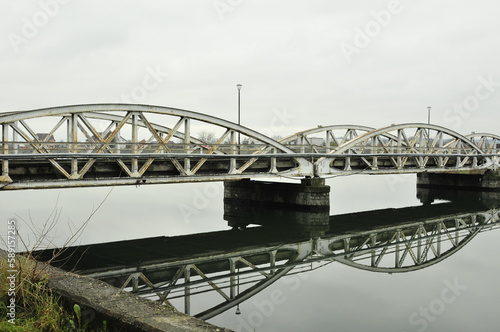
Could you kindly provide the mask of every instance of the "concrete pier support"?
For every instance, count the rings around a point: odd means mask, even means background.
[[[471,190],[488,191],[500,191],[500,170],[488,170],[483,174],[473,174],[451,173],[430,173],[426,172],[417,174],[417,187],[428,188],[451,189]]]
[[[330,202],[329,197],[330,187],[325,184],[325,180],[320,178],[308,179],[310,178],[301,180],[301,184],[257,181],[248,180],[236,181],[228,181],[224,182],[224,201],[227,202],[237,200],[243,203],[247,203],[251,205],[286,208],[298,211],[329,211]]]
[[[225,181],[224,186],[224,219],[233,227],[244,227],[250,224],[281,227],[292,227],[308,233],[322,233],[328,230],[329,226],[330,196],[330,187],[326,185],[324,179],[316,178],[312,179],[303,179],[300,184],[271,182],[243,180],[239,181]]]

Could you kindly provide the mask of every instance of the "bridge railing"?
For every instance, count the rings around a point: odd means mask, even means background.
[[[104,154],[108,153],[125,153],[129,154],[134,153],[138,154],[145,153],[177,153],[210,154],[211,144],[194,144],[170,143],[166,146],[156,143],[140,143],[124,142],[108,144],[87,142],[56,142],[28,143],[24,141],[8,142],[0,142],[4,147],[0,152],[4,154],[63,153],[92,153],[104,149]],[[455,148],[457,147],[444,147],[436,148],[424,146],[420,146],[409,148],[393,146],[387,147],[366,145],[362,147],[355,147],[342,154],[386,154],[391,153],[398,154],[426,154],[433,155],[437,153],[442,154],[471,154],[476,150],[468,147]],[[217,152],[230,155],[246,155],[258,153],[269,146],[262,144],[219,144],[217,147]],[[299,154],[313,154],[322,155],[331,154],[325,157],[335,158],[342,155],[332,153],[333,147],[329,148],[323,145],[316,145],[313,147],[309,145],[287,145],[293,152]],[[500,154],[500,148],[488,148],[484,150],[485,154],[490,155]],[[275,151],[275,154],[285,152]]]
[[[418,146],[410,147],[370,145],[365,145],[361,147],[354,147],[343,153],[372,154],[403,153],[414,154],[429,154],[429,155],[438,153],[445,154],[471,154],[476,150],[468,146],[459,148],[455,147],[440,147]],[[329,154],[333,157],[341,155],[334,152],[337,147],[327,147],[324,145],[316,145],[312,146],[308,145],[287,145],[296,153],[314,153],[320,155]],[[489,149],[485,151],[488,154],[496,154],[500,153],[500,149]]]
[[[28,143],[24,141],[11,142],[5,142],[5,147],[1,152],[4,154],[31,154],[36,153],[43,154],[47,153],[52,154],[56,153],[65,154],[71,154],[80,153],[84,154],[95,153],[100,150],[104,150],[103,154],[115,154],[122,153],[126,154],[157,153],[174,153],[207,154],[211,154],[210,149],[214,146],[211,144],[194,144],[170,143],[165,146],[158,143],[140,143],[124,142],[108,144],[87,142],[60,142]],[[223,154],[234,155],[240,154],[245,155],[253,154],[257,153],[268,146],[262,144],[221,144],[217,146],[217,153]]]

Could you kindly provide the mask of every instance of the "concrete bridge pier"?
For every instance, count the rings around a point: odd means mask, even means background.
[[[224,219],[229,221],[229,226],[236,227],[244,227],[250,224],[255,224],[271,226],[298,228],[308,232],[325,232],[329,226],[330,196],[330,187],[325,184],[325,180],[320,178],[307,178],[301,180],[301,184],[249,180],[229,181],[224,182]]]
[[[426,172],[417,174],[417,187],[428,188],[451,189],[490,191],[500,191],[500,169],[495,170],[488,170],[483,173],[436,173]]]

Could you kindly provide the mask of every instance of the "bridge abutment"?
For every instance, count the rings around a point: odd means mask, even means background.
[[[457,189],[470,190],[495,191],[500,191],[500,170],[488,170],[483,174],[473,174],[451,173],[436,173],[426,172],[417,174],[417,186],[424,188]]]

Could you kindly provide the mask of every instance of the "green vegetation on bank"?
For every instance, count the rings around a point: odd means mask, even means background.
[[[82,316],[80,307],[76,304],[71,308],[64,307],[62,299],[47,287],[47,277],[37,267],[36,261],[19,255],[16,258],[16,284],[14,292],[8,277],[12,276],[11,270],[5,257],[0,257],[0,316],[0,331],[11,332],[9,331],[36,332],[87,332],[108,331],[105,321],[98,322],[92,322],[92,326],[87,326]],[[15,294],[15,321],[7,315],[12,310],[7,307]]]

